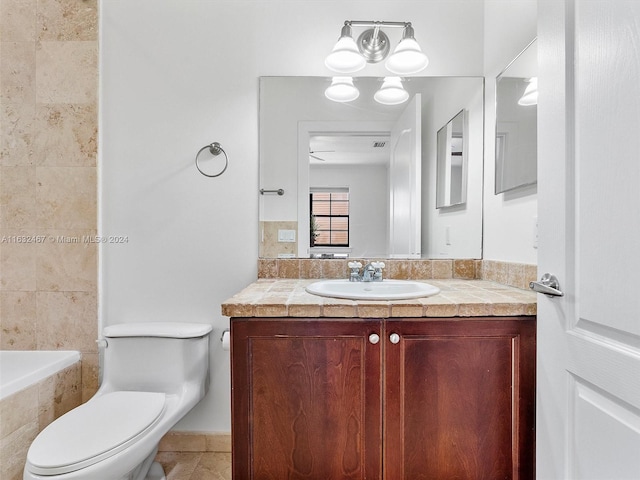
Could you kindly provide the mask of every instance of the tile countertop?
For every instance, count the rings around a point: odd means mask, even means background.
[[[441,292],[434,296],[408,300],[381,301],[361,300],[351,300],[323,297],[307,293],[304,287],[318,280],[300,279],[260,279],[229,299],[222,303],[222,315],[230,317],[321,317],[346,318],[438,317],[511,316],[527,316],[536,315],[536,293],[484,280],[439,280],[431,279],[425,282],[440,288]]]

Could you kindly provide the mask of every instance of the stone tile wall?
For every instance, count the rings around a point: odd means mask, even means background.
[[[94,341],[97,337],[97,246],[84,240],[97,234],[97,185],[98,17],[98,0],[0,0],[0,349],[43,350],[74,349],[82,352],[83,399],[88,399],[97,389],[98,355]]]
[[[20,391],[0,401],[0,473],[0,478],[4,480],[21,480],[23,476],[23,470],[28,449],[37,434],[54,420],[77,406],[81,404],[81,370],[80,363],[76,363],[36,384]]]

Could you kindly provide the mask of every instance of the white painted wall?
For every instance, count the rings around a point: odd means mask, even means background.
[[[537,0],[485,0],[484,23],[484,46],[485,104],[486,108],[485,123],[485,142],[483,258],[487,260],[495,260],[533,264],[537,264],[537,250],[534,246],[534,220],[537,216],[537,186],[527,187],[498,195],[494,195],[495,187],[495,78],[536,36]]]
[[[423,171],[423,184],[428,186],[423,192],[423,210],[426,221],[422,226],[422,254],[428,258],[481,258],[482,253],[483,149],[483,94],[480,80],[476,78],[459,78],[450,80],[435,88],[428,107],[423,109],[427,114],[423,123],[423,156],[426,167]],[[437,132],[463,109],[467,110],[469,127],[465,141],[469,141],[467,179],[467,200],[465,204],[436,210],[437,141]],[[449,244],[447,244],[447,227],[449,231]]]
[[[412,21],[418,40],[431,59],[426,75],[483,75],[483,4],[482,0],[381,1],[329,0],[104,0],[101,4],[100,210],[101,234],[128,235],[128,244],[103,246],[101,253],[101,322],[106,325],[120,322],[166,320],[206,322],[213,324],[210,394],[176,427],[182,431],[230,431],[229,353],[221,350],[218,338],[229,321],[220,314],[220,303],[256,279],[258,244],[258,77],[266,75],[329,75],[322,61],[337,38],[344,19]],[[200,175],[194,167],[194,155],[204,144],[220,141],[229,156],[229,168],[220,178],[212,179]],[[382,71],[371,67],[366,75],[380,75]]]

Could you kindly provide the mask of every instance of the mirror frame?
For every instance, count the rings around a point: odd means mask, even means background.
[[[537,75],[537,55],[534,75],[529,74],[525,76],[507,76],[509,69],[516,67],[521,68],[517,61],[524,59],[526,55],[531,56],[534,52],[531,47],[537,48],[537,36],[496,76],[495,95],[495,157],[494,190],[495,195],[537,184],[537,146],[536,142],[537,136],[537,106],[521,107],[530,109],[527,115],[507,119],[501,123],[500,112],[500,92],[499,85],[501,80],[515,79],[525,87],[529,80]],[[506,185],[503,179],[507,172],[524,172],[524,177]],[[526,133],[530,133],[531,129],[533,123],[533,141],[529,140],[525,145],[522,141]],[[522,152],[523,146],[526,150],[526,156],[519,155],[512,152]],[[531,111],[535,107],[535,117],[531,120]],[[505,125],[509,125],[508,132],[506,129]],[[533,169],[530,164],[524,162],[532,162]]]
[[[436,209],[465,204],[467,195],[468,129],[468,115],[466,109],[462,109],[456,115],[437,131],[436,138],[437,149],[436,172]],[[452,152],[451,145],[452,139],[456,137],[453,127],[455,120],[459,118],[462,124],[460,136],[462,138],[461,153],[462,158],[461,171],[459,182],[460,194],[457,200],[452,200],[451,195],[452,188],[454,185],[452,171]],[[445,142],[443,146],[441,140]],[[444,131],[444,135],[440,134]]]

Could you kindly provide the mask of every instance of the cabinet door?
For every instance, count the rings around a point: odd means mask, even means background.
[[[380,479],[382,455],[381,392],[381,342],[371,343],[369,335],[381,335],[381,321],[308,319],[292,320],[232,319],[232,397],[233,479]]]
[[[534,479],[535,320],[509,319],[466,319],[438,321],[404,319],[386,322],[385,345],[384,433],[385,437],[384,463],[385,479],[435,480],[458,479],[490,480],[503,479]],[[390,341],[391,334],[397,335],[395,344]]]

